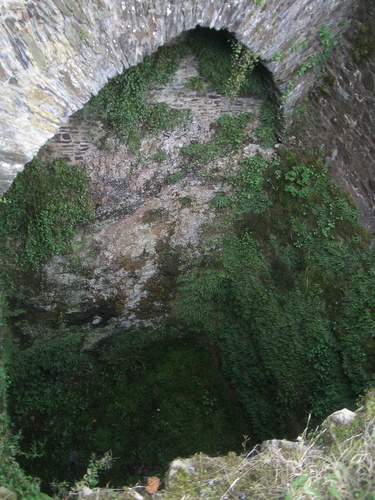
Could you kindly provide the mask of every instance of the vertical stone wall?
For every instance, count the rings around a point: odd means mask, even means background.
[[[332,34],[337,35],[343,28],[339,21],[349,16],[359,0],[264,0],[256,3],[252,0],[122,0],[5,0],[0,7],[0,193],[5,191],[18,171],[55,132],[68,116],[78,109],[112,77],[127,67],[137,64],[145,56],[185,31],[200,25],[217,29],[226,28],[258,55],[273,77],[277,88],[282,92],[286,90],[289,82],[294,79],[300,66],[313,54],[320,50],[318,31],[328,24]],[[292,110],[294,102],[312,83],[313,75],[304,75],[294,82],[293,92],[285,94],[284,104],[286,115]]]
[[[291,129],[295,129],[297,137],[305,149],[322,151],[330,167],[330,172],[336,183],[352,196],[359,210],[360,220],[371,232],[375,233],[375,2],[364,1],[346,26],[346,30],[341,43],[335,49],[311,92],[297,107],[302,113],[302,125],[299,130],[298,126],[301,116],[297,113],[289,120]],[[362,52],[356,51],[356,47],[362,47]]]

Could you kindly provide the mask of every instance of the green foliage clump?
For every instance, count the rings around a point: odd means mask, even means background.
[[[191,47],[199,62],[199,69],[201,76],[191,78],[186,86],[203,94],[207,93],[209,86],[220,93],[234,98],[238,95],[257,94],[265,100],[266,106],[261,115],[263,126],[260,130],[261,139],[265,146],[270,135],[269,126],[275,126],[276,112],[265,92],[261,74],[257,69],[258,58],[240,43],[234,40],[225,30],[219,31],[198,27],[188,33],[187,42],[163,47],[154,55],[146,57],[139,65],[128,69],[108,82],[90,102],[87,113],[100,119],[108,129],[113,131],[128,144],[131,152],[135,152],[142,137],[148,134],[154,134],[159,131],[171,129],[186,121],[188,114],[183,111],[171,109],[164,103],[153,105],[148,104],[145,99],[147,91],[155,84],[165,84],[177,68],[188,47]],[[273,118],[272,124],[268,115],[271,111]]]
[[[217,92],[225,94],[227,89],[227,82],[231,76],[232,68],[232,61],[231,57],[232,51],[227,32],[224,30],[220,31],[212,30],[205,28],[198,27],[188,32],[187,42],[192,49],[199,62],[199,72],[210,84]]]
[[[261,158],[255,157],[248,157],[239,161],[240,168],[236,175],[231,179],[235,189],[235,206],[240,212],[245,211],[250,211],[256,214],[264,212],[270,204],[269,196],[264,189],[264,172],[268,169],[269,165],[267,161]]]
[[[215,134],[213,140],[205,143],[198,143],[194,142],[181,148],[180,151],[184,157],[188,159],[191,165],[204,165],[219,155],[223,156],[231,151],[237,150],[244,142],[246,138],[246,127],[249,122],[254,119],[254,114],[250,113],[241,113],[235,116],[225,115],[220,116],[216,124]]]
[[[227,208],[232,206],[232,200],[226,195],[222,193],[218,193],[215,197],[211,199],[209,205],[213,208],[218,209],[222,209]]]
[[[167,152],[162,149],[158,149],[155,153],[153,157],[154,160],[159,163],[160,161],[160,163],[166,160],[167,156]]]
[[[264,147],[274,147],[277,142],[278,142],[276,134],[277,122],[277,115],[275,111],[274,105],[269,98],[265,97],[260,111],[260,122],[256,129],[256,133],[261,145]]]
[[[136,151],[140,139],[145,135],[172,128],[186,119],[186,114],[169,108],[164,102],[154,105],[148,104],[145,99],[147,91],[155,84],[166,84],[174,73],[186,51],[186,47],[183,43],[161,47],[156,54],[146,56],[142,62],[136,66],[126,69],[119,75],[110,80],[89,103],[89,112],[104,122],[105,126],[116,133],[123,141],[127,142],[132,151]]]
[[[40,159],[36,158],[26,165],[24,171],[19,174],[6,195],[7,203],[0,204],[0,256],[3,271],[11,275],[31,270],[35,271],[39,269],[41,264],[53,255],[68,253],[71,249],[71,242],[79,224],[88,223],[93,219],[93,209],[90,196],[90,185],[86,175],[80,168],[70,165],[66,160],[59,160],[47,165],[43,165]]]
[[[267,94],[258,62],[258,57],[252,53],[241,43],[232,39],[226,31],[217,31],[204,28],[198,28],[189,32],[188,41],[199,61],[199,70],[202,75],[216,91],[232,98],[254,94],[262,98],[263,102],[260,115],[260,123],[256,131],[262,147],[273,147],[277,140],[275,133],[277,122],[277,111],[275,105]]]
[[[242,145],[245,138],[246,125],[256,117],[253,113],[241,113],[235,116],[225,115],[220,116],[217,122],[217,128],[215,132],[215,141],[223,148],[235,149]]]
[[[86,464],[90,462],[93,453],[102,457],[109,449],[115,459],[110,470],[91,477],[93,481],[99,480],[103,486],[110,481],[114,485],[122,485],[125,480],[137,482],[143,476],[163,473],[171,460],[180,455],[201,449],[208,453],[221,453],[240,445],[242,433],[247,432],[247,422],[212,355],[214,349],[205,339],[187,337],[168,329],[149,332],[125,332],[105,341],[96,352],[81,352],[81,335],[73,334],[34,344],[31,348],[20,350],[15,346],[9,350],[7,370],[10,383],[9,390],[10,412],[14,428],[23,433],[19,444],[25,451],[32,450],[33,443],[43,440],[45,454],[32,460],[20,455],[20,463],[30,474],[42,477],[46,482],[68,480],[73,484],[86,473]],[[79,462],[69,463],[67,458],[73,450],[79,455]],[[235,417],[237,426],[231,425]]]
[[[234,98],[238,95],[246,95],[252,92],[265,98],[265,94],[261,74],[258,70],[258,57],[250,52],[244,45],[232,38],[226,30],[217,31],[206,28],[197,27],[197,28],[188,32],[187,42],[192,49],[199,62],[199,72],[207,81],[213,89],[220,93]]]
[[[207,333],[218,348],[222,364],[250,417],[257,436],[261,439],[282,434],[292,435],[300,430],[296,422],[302,422],[307,412],[312,412],[315,418],[321,418],[340,407],[353,405],[355,396],[372,380],[375,370],[372,360],[375,323],[375,257],[369,243],[369,237],[359,225],[356,210],[345,195],[335,187],[327,172],[327,167],[319,159],[306,157],[305,163],[288,153],[270,164],[260,158],[248,158],[241,161],[239,172],[233,177],[234,192],[231,202],[236,216],[231,229],[223,239],[220,253],[216,250],[210,261],[205,259],[193,266],[182,280],[176,312],[178,318],[183,318],[191,330]]]
[[[301,76],[327,61],[331,55],[338,42],[334,37],[328,25],[326,25],[318,31],[318,42],[320,46],[320,50],[309,56],[298,68],[295,76],[288,84],[287,88],[283,93],[283,99],[295,88],[300,76]],[[306,45],[304,41],[293,46],[292,45],[292,50],[298,50]]]
[[[12,432],[8,415],[7,404],[7,392],[8,382],[4,366],[3,355],[3,339],[0,335],[0,484],[17,495],[21,499],[39,500],[43,498],[43,494],[40,491],[39,484],[25,475],[16,460],[16,455],[18,450],[16,441],[10,432]],[[4,298],[2,293],[0,293],[0,328],[4,327],[5,323],[3,315]]]
[[[227,87],[226,91],[227,95],[233,99],[237,97],[243,87],[248,75],[252,73],[258,61],[258,57],[247,49],[244,45],[237,41],[233,41],[232,44],[232,50],[231,61],[232,67],[231,74],[227,82]]]
[[[362,64],[369,60],[375,51],[375,30],[374,23],[371,23],[371,21],[365,21],[361,26],[358,35],[354,41],[351,48],[354,60],[359,64]]]
[[[207,86],[204,80],[199,76],[192,76],[185,85],[185,89],[186,88],[196,91],[200,94],[205,95],[207,94]]]

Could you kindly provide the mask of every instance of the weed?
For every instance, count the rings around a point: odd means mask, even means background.
[[[204,80],[199,76],[194,76],[189,79],[185,85],[185,88],[193,90],[202,95],[207,95],[207,86]]]
[[[219,193],[215,197],[211,199],[209,203],[211,207],[219,210],[225,208],[231,207],[232,203],[232,200],[227,196],[223,193]]]
[[[255,93],[262,97],[265,95],[261,75],[258,69],[258,59],[256,55],[251,53],[244,45],[239,42],[234,40],[225,30],[217,31],[199,27],[188,32],[187,42],[192,49],[199,62],[199,71],[209,85],[218,92],[222,94],[231,96],[233,98],[239,95],[246,95],[250,93]]]
[[[79,33],[79,38],[80,38],[82,42],[87,43],[89,38],[89,33],[86,27],[81,27]]]
[[[296,85],[300,76],[311,70],[317,66],[327,61],[337,43],[336,39],[333,36],[329,28],[326,24],[318,33],[318,41],[321,47],[321,49],[316,53],[308,57],[298,68],[296,76],[290,81],[289,80],[287,88],[283,94],[283,100],[291,92]],[[303,46],[304,42],[293,45],[292,50],[298,50]]]
[[[309,439],[294,443],[277,440],[265,443],[261,451],[256,447],[247,452],[246,448],[248,436],[243,436],[243,455],[230,454],[213,458],[201,453],[192,456],[189,460],[192,472],[178,471],[168,482],[161,494],[166,500],[172,500],[176,498],[205,498],[214,499],[237,498],[241,499],[252,498],[283,499],[290,500],[300,498],[332,498],[342,499],[347,498],[372,499],[374,488],[374,444],[373,433],[374,419],[367,408],[373,401],[373,396],[367,399],[365,414],[354,419],[355,424],[346,439],[340,439],[323,450],[319,441],[325,433],[321,430]]]
[[[274,147],[277,142],[277,138],[275,133],[277,122],[277,113],[274,106],[272,102],[269,98],[265,98],[262,105],[260,113],[260,123],[256,129],[256,133],[261,145],[265,147]]]
[[[231,74],[226,85],[226,93],[231,99],[235,99],[241,91],[248,75],[253,72],[255,66],[258,62],[258,57],[247,49],[244,45],[237,41],[232,41],[231,70]]]
[[[180,149],[181,154],[194,166],[195,164],[202,165],[207,163],[219,155],[223,156],[230,151],[238,149],[244,142],[246,137],[245,130],[248,123],[255,118],[253,113],[241,113],[235,116],[223,115],[217,120],[215,134],[213,140],[206,143],[198,143],[194,142]]]
[[[171,109],[164,103],[159,103],[153,106],[149,105],[145,102],[145,96],[152,84],[165,84],[176,70],[182,58],[186,52],[186,47],[183,43],[169,46],[164,46],[151,56],[146,56],[142,62],[135,67],[131,67],[109,81],[89,103],[89,113],[103,121],[107,128],[115,132],[129,147],[132,152],[136,151],[142,137],[148,134],[154,134],[161,130],[173,129],[179,124],[184,123],[188,118],[187,113]]]
[[[360,65],[366,62],[372,55],[375,51],[375,35],[373,26],[370,21],[367,21],[362,24],[358,35],[354,41],[351,48],[354,60]]]
[[[182,197],[178,199],[182,207],[188,207],[192,205],[192,201],[191,198],[187,197]]]
[[[308,45],[307,41],[303,40],[304,41],[296,42],[291,48],[291,50],[294,52],[296,52],[303,48],[304,49],[305,49],[309,46]]]
[[[37,436],[47,437],[46,456],[30,461],[21,456],[19,461],[31,472],[47,481],[60,481],[65,480],[94,487],[96,483],[122,485],[125,480],[137,482],[146,474],[161,474],[173,458],[184,453],[192,453],[198,448],[215,454],[238,445],[244,432],[248,432],[246,422],[229,389],[204,340],[165,329],[157,331],[139,331],[136,338],[128,332],[119,333],[114,339],[105,341],[97,353],[80,352],[82,335],[74,334],[35,344],[31,348],[21,351],[15,346],[10,349],[7,367],[10,384],[9,391],[12,419],[15,429],[27,429],[20,444],[25,447]],[[66,459],[73,449],[76,453],[74,470]],[[110,448],[115,459],[109,469],[111,456],[105,453]],[[171,255],[178,254],[178,249],[171,248]],[[236,428],[231,425],[235,414]],[[106,460],[94,458],[93,453]]]
[[[177,183],[177,182],[181,181],[186,174],[185,170],[178,170],[168,175],[166,179],[166,182],[169,184]]]
[[[40,491],[38,482],[25,475],[16,460],[16,456],[19,451],[19,447],[15,445],[15,441],[12,435],[12,431],[8,415],[7,402],[7,396],[6,392],[9,384],[9,381],[6,376],[3,359],[4,354],[3,349],[3,340],[0,336],[0,483],[3,487],[7,488],[20,498],[26,498],[32,500],[39,500],[44,496]],[[2,314],[0,318],[3,327],[6,322]],[[5,300],[1,291],[0,298],[2,302]]]
[[[163,149],[158,149],[154,154],[153,158],[156,162],[160,163],[166,160],[167,156],[167,155],[166,151],[162,150]]]
[[[283,55],[283,51],[282,50],[278,50],[280,51],[277,51],[274,55],[271,60],[276,62],[280,62],[282,59]]]
[[[226,90],[226,83],[230,77],[231,73],[231,47],[228,38],[227,32],[211,30],[199,27],[188,32],[187,41],[189,45],[198,59],[199,63],[199,72],[210,84],[214,89],[220,93],[225,94]]]
[[[326,25],[318,31],[318,36],[319,42],[322,48],[318,53],[314,55],[309,57],[300,67],[298,71],[299,76],[310,70],[316,66],[326,61],[331,54],[334,48],[337,44],[337,42],[333,36],[328,26]]]
[[[95,488],[99,483],[99,473],[107,470],[111,468],[113,463],[113,459],[111,451],[105,453],[102,457],[98,458],[93,453],[90,459],[86,472],[81,480],[76,483],[73,489],[77,491],[85,487],[91,488]]]
[[[234,194],[230,200],[224,200],[225,205],[230,203],[235,219],[221,242],[221,251],[211,252],[211,261],[206,260],[189,267],[189,273],[181,281],[176,313],[194,331],[205,332],[218,347],[223,368],[234,385],[252,421],[253,427],[261,438],[291,431],[284,423],[294,414],[294,420],[301,420],[304,411],[313,411],[315,420],[338,407],[353,404],[353,397],[369,383],[373,367],[370,360],[372,350],[367,345],[375,326],[371,303],[375,299],[370,287],[375,285],[375,255],[364,243],[365,236],[358,224],[356,211],[328,177],[327,166],[319,160],[306,157],[306,162],[297,162],[295,156],[286,154],[271,164],[259,157],[241,159],[238,171],[233,177]],[[293,356],[287,346],[293,346]]]

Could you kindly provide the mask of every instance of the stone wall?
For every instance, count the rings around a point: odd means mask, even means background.
[[[330,172],[336,183],[352,196],[359,210],[360,220],[371,232],[375,233],[375,114],[375,2],[363,2],[347,25],[342,41],[335,49],[325,67],[312,92],[307,96],[301,106],[309,118],[302,126],[298,135],[305,148],[322,150],[330,167]],[[365,55],[360,61],[356,60],[354,49],[359,40],[363,42],[367,38]],[[297,114],[290,122],[291,129],[298,118]]]
[[[127,67],[139,63],[143,57],[176,37],[181,33],[198,25],[219,29],[226,28],[260,57],[262,62],[272,75],[278,91],[282,93],[296,74],[300,65],[321,48],[318,33],[326,24],[336,37],[345,26],[339,21],[349,16],[360,0],[264,0],[258,3],[251,0],[128,0],[124,1],[106,0],[5,0],[0,7],[0,193],[5,191],[18,171],[30,160],[71,114],[77,110],[112,77]],[[286,115],[290,113],[297,98],[307,91],[315,77],[311,74],[305,74],[295,81],[294,90],[285,96],[284,105]]]

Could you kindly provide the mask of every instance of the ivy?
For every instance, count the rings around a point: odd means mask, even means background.
[[[226,94],[233,99],[237,97],[241,90],[244,84],[248,74],[253,72],[255,66],[258,62],[258,57],[247,49],[244,45],[237,41],[232,41],[231,70],[231,74],[226,85]]]

